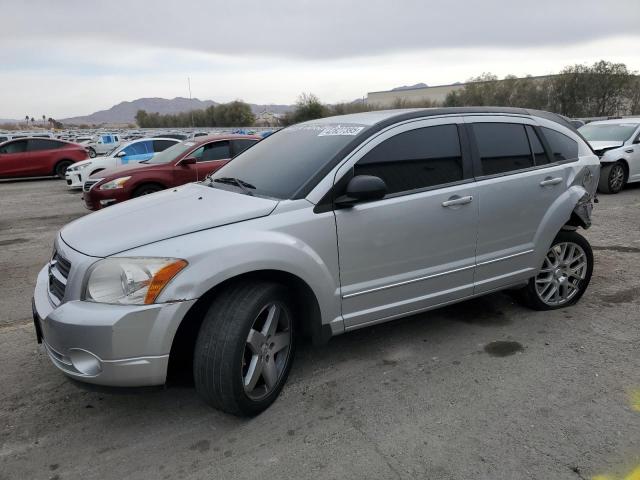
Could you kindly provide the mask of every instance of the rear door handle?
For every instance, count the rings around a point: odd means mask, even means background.
[[[462,197],[455,195],[451,197],[446,201],[442,202],[442,206],[445,207],[450,207],[454,206],[467,204],[472,202],[473,198],[472,196],[466,196]]]
[[[550,178],[552,177],[548,177],[539,183],[541,187],[556,185],[562,182],[562,178],[560,177]]]

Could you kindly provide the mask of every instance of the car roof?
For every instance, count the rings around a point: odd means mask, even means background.
[[[449,115],[490,114],[501,114],[535,116],[556,122],[575,130],[575,128],[564,118],[559,115],[549,112],[530,109],[511,107],[488,107],[445,107],[402,109],[371,111],[338,116],[328,117],[309,121],[304,123],[311,124],[323,124],[352,123],[371,126],[383,124],[391,124],[410,119],[425,117]]]
[[[640,117],[628,117],[626,118],[611,119],[605,120],[601,120],[590,122],[585,125],[604,124],[640,124]]]
[[[259,136],[251,134],[209,134],[211,135],[201,136],[184,140],[183,143],[188,143],[200,144],[209,142],[213,140],[223,140],[246,139],[253,139],[260,140],[263,138]]]

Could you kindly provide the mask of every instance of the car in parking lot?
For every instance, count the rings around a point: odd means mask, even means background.
[[[589,143],[600,159],[602,166],[598,189],[602,192],[615,194],[620,192],[626,184],[640,181],[640,117],[636,117],[592,122],[580,128],[579,131]]]
[[[83,145],[86,149],[91,159],[99,155],[104,155],[114,150],[121,142],[121,137],[117,134],[104,133],[106,134],[100,134],[93,137],[88,140],[84,141]]]
[[[590,243],[575,230],[588,227],[600,166],[599,159],[570,123],[555,114],[524,109],[483,107],[420,109],[371,112],[314,120],[282,129],[249,148],[201,183],[192,183],[128,201],[83,217],[62,228],[55,241],[53,258],[38,275],[33,302],[35,330],[54,364],[68,376],[91,383],[120,386],[165,384],[169,367],[190,363],[196,389],[210,405],[234,414],[251,416],[267,408],[277,397],[288,376],[300,334],[322,344],[332,336],[500,290],[513,289],[526,305],[539,310],[564,308],[577,302],[588,286],[594,266]]]
[[[83,188],[83,198],[88,209],[95,210],[136,197],[148,194],[187,183],[203,180],[210,174],[225,165],[231,157],[235,156],[261,139],[261,137],[245,135],[215,135],[182,142],[172,146],[148,160],[135,164],[102,171],[90,176],[85,182]]]
[[[65,176],[68,186],[73,189],[81,189],[89,176],[101,171],[114,168],[131,163],[136,163],[151,159],[155,154],[163,151],[179,142],[179,140],[168,138],[145,138],[132,141],[115,148],[109,155],[102,157],[95,157],[79,163],[68,170]]]
[[[88,158],[87,152],[79,145],[67,141],[44,138],[21,138],[0,143],[0,178],[9,178],[43,176],[56,176],[63,179],[67,168],[75,163]]]

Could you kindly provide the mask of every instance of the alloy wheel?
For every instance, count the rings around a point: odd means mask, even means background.
[[[615,192],[621,189],[623,185],[624,179],[625,174],[624,169],[621,165],[617,164],[612,167],[610,172],[609,179],[609,185],[611,190]]]
[[[247,396],[254,400],[260,400],[267,396],[278,384],[289,360],[292,338],[291,319],[287,308],[279,302],[275,302],[265,305],[255,319],[246,339],[241,371],[244,389]]]
[[[587,257],[582,247],[576,243],[564,242],[552,246],[546,256],[541,270],[535,278],[536,293],[541,301],[550,306],[559,306],[567,303],[580,291],[581,281],[585,279],[587,271]]]

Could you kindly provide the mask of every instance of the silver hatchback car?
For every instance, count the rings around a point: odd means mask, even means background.
[[[77,380],[112,386],[164,385],[169,372],[188,366],[198,392],[213,406],[237,415],[253,415],[267,408],[279,394],[291,368],[296,342],[304,335],[321,344],[334,335],[501,290],[513,288],[527,305],[542,310],[566,307],[578,301],[590,281],[594,261],[589,243],[575,230],[590,227],[590,214],[599,176],[600,160],[571,124],[551,113],[509,108],[460,108],[380,111],[310,121],[283,129],[248,149],[208,179],[136,199],[94,213],[64,226],[56,238],[52,259],[39,274],[33,300],[36,333],[56,367]]]

